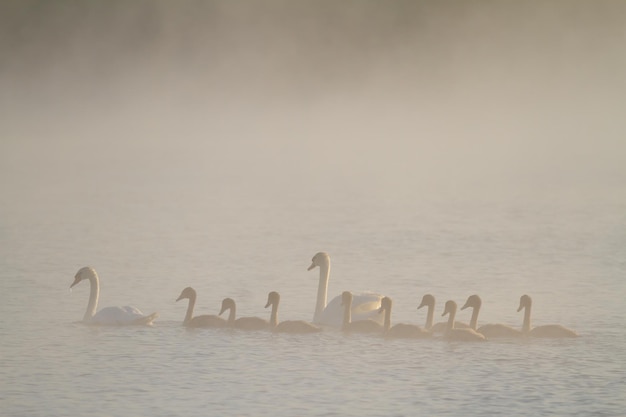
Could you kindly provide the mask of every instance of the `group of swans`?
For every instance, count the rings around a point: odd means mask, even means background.
[[[339,328],[348,333],[378,333],[387,337],[406,338],[426,338],[436,334],[442,334],[445,339],[463,341],[483,341],[488,338],[503,337],[553,337],[560,338],[577,336],[576,332],[559,325],[550,325],[531,328],[530,319],[532,300],[528,295],[521,296],[518,312],[525,308],[522,330],[518,330],[502,324],[486,324],[477,329],[477,321],[482,302],[478,295],[471,295],[460,310],[471,307],[473,311],[469,325],[456,321],[457,305],[453,300],[447,301],[442,316],[448,315],[447,322],[433,324],[434,319],[435,299],[431,294],[426,294],[417,308],[428,307],[426,322],[423,328],[416,325],[401,323],[391,326],[392,299],[379,294],[368,292],[355,294],[347,290],[327,303],[328,284],[330,273],[330,256],[324,252],[319,252],[313,258],[308,270],[319,267],[319,281],[316,305],[312,323],[301,321],[278,321],[278,310],[280,295],[274,291],[269,293],[265,308],[272,307],[269,320],[256,317],[246,317],[236,318],[236,304],[232,298],[224,298],[219,314],[192,316],[197,297],[195,289],[189,287],[185,288],[176,300],[189,299],[183,325],[189,327],[234,328],[242,330],[270,330],[275,332],[296,333],[308,333],[319,332],[325,327]],[[92,267],[83,267],[76,274],[70,289],[86,278],[90,283],[90,295],[83,322],[88,324],[103,325],[151,325],[158,316],[157,312],[146,316],[137,308],[128,306],[103,308],[96,313],[99,294],[99,277]],[[220,316],[228,310],[229,314],[227,320]]]

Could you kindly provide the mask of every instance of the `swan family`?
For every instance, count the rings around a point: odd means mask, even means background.
[[[477,327],[478,317],[482,304],[481,298],[475,294],[470,296],[460,310],[471,308],[472,312],[469,324],[456,321],[458,306],[454,300],[446,301],[442,317],[448,315],[447,321],[434,324],[435,296],[425,293],[417,310],[427,306],[425,327],[407,323],[398,323],[392,326],[392,298],[377,293],[344,291],[327,303],[330,272],[330,256],[325,252],[320,252],[313,256],[309,271],[319,266],[319,279],[316,303],[312,322],[297,320],[278,321],[280,294],[275,291],[269,292],[265,308],[271,307],[269,320],[258,317],[236,317],[236,302],[231,298],[224,298],[218,315],[193,315],[197,297],[196,291],[191,287],[184,288],[176,300],[188,299],[187,309],[181,325],[193,328],[229,328],[247,331],[269,331],[279,333],[317,333],[329,328],[336,328],[345,333],[363,333],[376,334],[388,338],[411,338],[415,339],[440,337],[446,340],[464,342],[485,341],[492,338],[518,338],[527,337],[550,338],[569,338],[578,336],[575,331],[556,324],[531,327],[531,314],[532,298],[526,294],[521,296],[517,311],[525,310],[521,329],[502,324],[487,324]],[[152,325],[159,313],[144,315],[137,307],[128,306],[103,308],[97,312],[99,293],[99,278],[94,268],[85,266],[76,273],[70,289],[86,279],[90,284],[90,295],[82,322],[91,325],[125,326],[134,325]],[[226,311],[230,312],[227,318],[221,317]]]

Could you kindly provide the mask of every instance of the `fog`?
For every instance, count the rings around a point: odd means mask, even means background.
[[[626,157],[625,125],[622,108],[626,90],[626,5],[620,1],[437,2],[391,1],[218,2],[188,1],[84,2],[23,0],[0,3],[1,174],[5,196],[22,198],[29,188],[54,190],[118,182],[142,187],[165,182],[195,192],[209,190],[218,199],[305,199],[331,191],[343,197],[366,196],[394,201],[418,199],[431,194],[510,197],[591,198],[601,191],[603,198],[624,193]]]

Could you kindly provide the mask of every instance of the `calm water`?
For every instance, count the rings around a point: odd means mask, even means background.
[[[304,192],[275,201],[257,192],[242,200],[234,190],[220,200],[193,197],[202,187],[182,181],[165,184],[132,176],[130,181],[110,181],[88,189],[81,182],[97,181],[95,173],[67,182],[30,173],[19,188],[4,179],[0,278],[3,320],[0,325],[2,414],[7,416],[216,415],[292,416],[297,415],[621,415],[626,405],[626,383],[623,316],[626,230],[626,200],[618,193],[590,193],[587,198],[563,195],[533,199],[459,198],[425,196],[419,204],[397,196],[394,201],[337,194],[326,202],[310,201]],[[269,316],[263,307],[268,290],[282,293],[281,317],[310,320],[314,308],[318,271],[306,271],[313,253],[328,250],[333,260],[329,293],[332,297],[345,289],[381,291],[394,299],[394,321],[423,323],[425,313],[414,311],[424,292],[436,294],[438,317],[447,298],[461,303],[473,292],[483,296],[481,321],[521,325],[522,315],[515,312],[520,294],[532,294],[534,324],[559,323],[577,330],[582,336],[575,340],[492,341],[477,345],[437,341],[399,341],[327,332],[315,337],[211,330],[186,330],[180,326],[187,305],[173,302],[183,287],[192,285],[198,292],[197,313],[216,313],[223,296],[237,299],[239,315]],[[85,264],[94,265],[101,277],[100,306],[132,304],[146,312],[159,311],[160,317],[153,328],[91,328],[79,324],[90,292],[86,283],[67,291],[76,271]],[[469,312],[459,312],[460,319],[469,320]],[[17,168],[10,168],[13,175],[25,174]]]

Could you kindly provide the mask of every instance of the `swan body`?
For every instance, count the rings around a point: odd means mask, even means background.
[[[531,329],[531,314],[532,300],[530,296],[526,295],[522,295],[520,298],[520,303],[517,311],[525,310],[524,315],[524,319],[522,327],[522,333],[528,336],[542,338],[571,338],[579,336],[576,332],[561,325],[555,324],[538,326]]]
[[[354,321],[353,322],[351,317],[352,313],[352,305],[353,295],[348,291],[344,291],[341,297],[342,299],[341,304],[344,309],[342,328],[342,331],[350,333],[352,332],[359,333],[378,333],[384,330],[383,326],[379,322],[369,319],[365,319]],[[379,308],[376,314],[380,314],[381,309]]]
[[[455,328],[455,323],[454,321],[457,310],[457,305],[452,299],[446,302],[444,311],[442,316],[449,315],[448,324],[444,336],[447,340],[467,342],[474,341],[484,341],[486,340],[485,336],[470,328]]]
[[[466,302],[461,308],[461,310],[471,307],[473,310],[469,327],[488,338],[516,338],[524,336],[521,331],[510,326],[502,324],[490,324],[484,325],[477,329],[477,320],[480,309],[482,305],[482,300],[478,295],[474,294],[474,295],[469,296]]]
[[[219,315],[221,315],[227,310],[229,310],[229,315],[227,321],[227,326],[242,330],[265,330],[269,329],[269,321],[256,317],[246,317],[236,318],[236,306],[235,301],[231,298],[225,298],[222,302],[222,306]]]
[[[305,321],[297,320],[284,321],[279,323],[277,317],[277,311],[280,300],[280,296],[277,292],[273,291],[268,294],[268,299],[265,308],[272,306],[272,307],[269,325],[270,329],[275,332],[286,333],[313,333],[320,332],[321,328]]]
[[[225,319],[215,315],[201,315],[193,317],[193,312],[197,295],[195,290],[190,287],[186,287],[176,300],[187,299],[189,300],[187,311],[183,323],[184,327],[205,328],[221,328],[226,327],[227,324]]]
[[[158,313],[153,313],[146,316],[138,309],[132,306],[114,307],[107,307],[102,309],[96,313],[99,296],[99,278],[94,268],[90,267],[82,267],[76,274],[73,282],[70,286],[70,289],[85,279],[89,280],[90,284],[90,295],[86,311],[83,318],[84,323],[96,325],[112,325],[116,326],[133,325],[152,325],[152,322],[158,317]]]
[[[328,285],[330,273],[330,256],[325,252],[319,252],[312,258],[312,262],[308,269],[310,271],[316,267],[320,267],[318,290],[315,311],[313,321],[314,323],[338,328],[342,326],[343,316],[343,309],[341,296],[335,296],[327,305],[327,299]],[[367,292],[359,294],[353,294],[353,298],[351,316],[356,321],[370,319],[382,325],[383,319],[378,312],[382,295],[374,293]]]
[[[425,338],[433,336],[431,332],[416,325],[401,323],[391,326],[391,320],[392,300],[388,297],[383,297],[381,303],[380,312],[384,312],[384,331],[386,337],[399,338]]]
[[[429,307],[428,308],[425,329],[433,333],[445,333],[448,323],[446,322],[441,322],[433,325],[434,317],[435,299],[433,295],[429,294],[425,294],[418,308],[419,309],[425,306]],[[461,322],[455,321],[454,326],[456,328],[469,328],[469,325]]]

